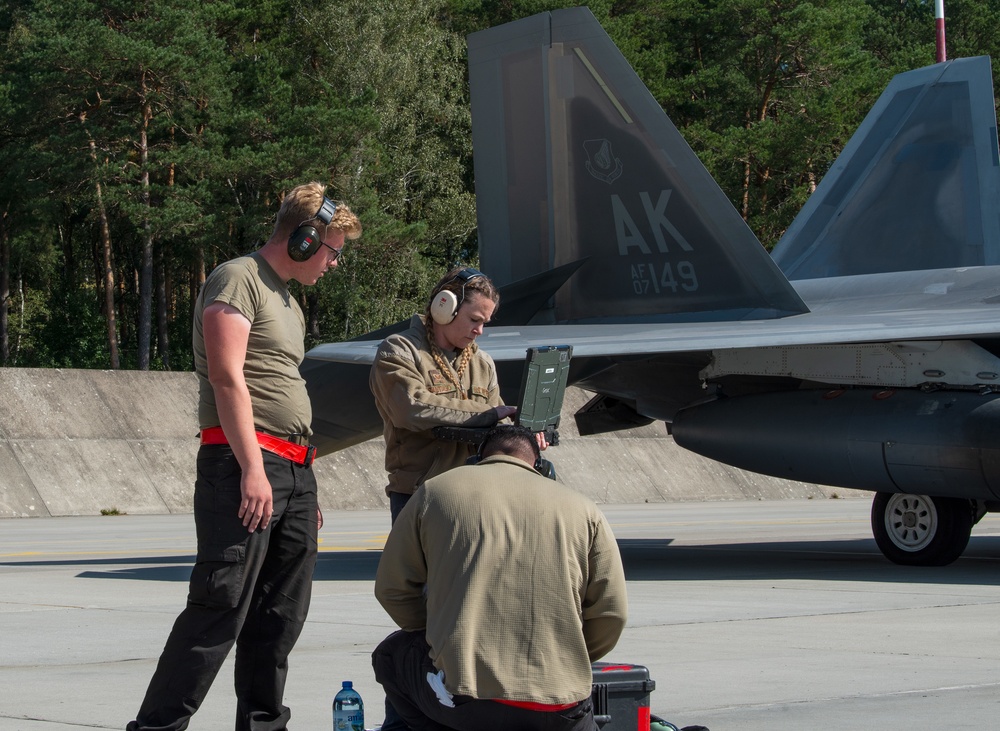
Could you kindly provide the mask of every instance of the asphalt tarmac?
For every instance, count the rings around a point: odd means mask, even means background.
[[[702,724],[713,731],[997,729],[1000,707],[1000,515],[989,515],[976,527],[966,555],[948,568],[900,568],[883,559],[870,535],[867,499],[603,505],[619,541],[629,584],[630,619],[622,640],[606,660],[646,665],[656,685],[651,697],[653,712],[679,725]],[[183,605],[195,546],[191,515],[9,519],[0,522],[0,731],[56,731],[68,729],[121,729],[133,717],[172,622]],[[372,675],[369,652],[394,627],[372,596],[373,578],[389,523],[388,511],[328,513],[322,535],[310,618],[291,659],[286,697],[293,731],[320,731],[332,728],[330,705],[341,680],[350,679],[365,699],[367,727],[382,722],[382,694]],[[189,728],[216,731],[232,728],[234,713],[230,659]]]

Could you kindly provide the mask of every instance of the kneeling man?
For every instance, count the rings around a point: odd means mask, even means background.
[[[541,460],[534,435],[524,427],[501,425],[491,430],[483,443],[478,464],[459,467],[432,479],[419,488],[399,516],[389,536],[377,572],[374,594],[401,630],[387,637],[373,653],[374,672],[388,699],[409,729],[596,731],[591,701],[592,663],[610,651],[617,643],[627,618],[626,584],[618,547],[606,519],[591,500],[535,472]]]

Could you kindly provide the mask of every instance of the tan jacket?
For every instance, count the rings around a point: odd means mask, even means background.
[[[370,374],[370,386],[384,424],[383,434],[386,446],[385,468],[389,475],[386,493],[395,492],[410,494],[427,479],[463,464],[471,453],[468,444],[436,439],[431,430],[437,426],[490,427],[497,422],[494,407],[502,404],[493,360],[473,342],[473,357],[461,380],[468,398],[463,400],[450,380],[441,373],[430,352],[422,317],[414,316],[407,331],[387,337],[379,347]]]
[[[627,619],[627,597],[624,573],[617,544],[605,517],[590,499],[536,473],[527,464],[509,456],[493,456],[474,466],[462,466],[428,481],[405,506],[389,534],[377,572],[374,595],[402,630],[425,630],[434,666],[445,672],[445,686],[452,693],[483,699],[502,699],[552,704],[578,702],[591,695],[591,665],[616,645]]]

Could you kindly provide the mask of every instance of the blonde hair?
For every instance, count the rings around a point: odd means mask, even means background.
[[[473,351],[471,344],[463,349],[458,358],[458,367],[454,368],[449,364],[440,347],[436,344],[434,334],[435,323],[431,313],[430,306],[440,292],[448,290],[457,296],[459,309],[473,292],[491,300],[494,304],[494,314],[499,306],[500,292],[488,277],[481,273],[470,279],[462,279],[459,275],[469,267],[455,267],[437,283],[430,296],[425,311],[425,325],[429,349],[436,364],[442,372],[456,388],[462,400],[469,398],[461,383],[462,377],[471,359]]]
[[[346,204],[335,200],[336,210],[329,224],[325,224],[318,217],[325,195],[325,185],[316,181],[296,186],[285,195],[277,215],[273,235],[294,231],[299,225],[310,224],[319,229],[325,227],[342,231],[348,240],[358,239],[362,232],[361,222]]]

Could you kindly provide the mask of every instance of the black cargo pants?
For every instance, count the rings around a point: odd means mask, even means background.
[[[423,632],[408,632],[400,630],[386,637],[374,651],[372,657],[375,678],[383,687],[386,697],[407,727],[413,731],[590,731],[597,731],[592,702],[590,697],[570,708],[559,711],[536,711],[463,696],[453,696],[453,707],[444,706],[426,679],[437,672],[430,658],[430,649]]]
[[[190,717],[199,708],[232,646],[236,643],[235,684],[237,698],[236,731],[283,731],[291,713],[282,702],[289,654],[301,632],[308,610],[317,551],[317,488],[312,469],[263,451],[265,469],[272,487],[273,515],[267,528],[250,534],[239,519],[241,470],[228,445],[202,445],[198,454],[194,509],[198,546],[196,564],[192,571],[186,608],[176,619],[137,716],[127,727],[129,731],[180,730],[187,728]]]

